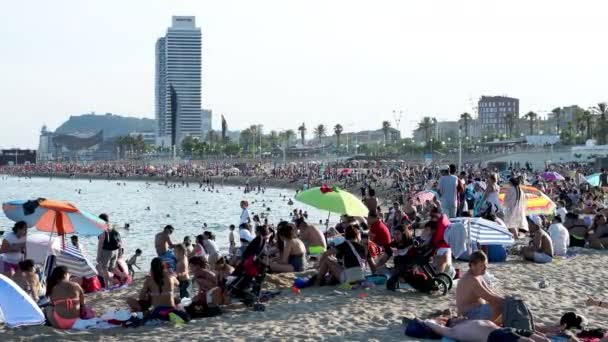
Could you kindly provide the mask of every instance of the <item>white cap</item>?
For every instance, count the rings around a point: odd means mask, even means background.
[[[540,216],[533,214],[532,214],[528,216],[528,219],[535,224],[540,227],[542,227],[542,220]]]

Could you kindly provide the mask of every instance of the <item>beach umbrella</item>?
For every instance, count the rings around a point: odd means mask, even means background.
[[[466,217],[451,218],[450,223],[460,223],[467,227],[469,239],[471,242],[475,242],[481,245],[496,245],[509,246],[514,244],[514,240],[512,235],[505,227],[498,223],[485,219],[477,217],[476,218]]]
[[[69,202],[43,199],[28,201],[20,200],[3,203],[3,210],[6,216],[13,221],[25,221],[29,227],[35,227],[40,231],[52,233],[57,233],[58,235],[73,234],[88,235],[97,236],[107,230],[107,224],[96,216],[81,210]]]
[[[83,254],[80,250],[70,243],[66,243],[56,255],[55,260],[55,264],[58,266],[63,266],[67,267],[70,273],[75,276],[83,278],[91,278],[97,276],[96,268],[93,265]]]
[[[541,191],[534,187],[530,186],[521,186],[521,188],[524,193],[526,197],[527,202],[526,215],[536,214],[537,215],[553,215],[557,207],[555,203],[545,194]],[[504,207],[504,202],[506,193],[511,186],[504,186],[506,187],[501,187],[499,197],[500,202]]]
[[[586,182],[590,184],[592,186],[596,187],[600,185],[600,177],[601,173],[596,173],[586,177]]]
[[[547,181],[561,181],[566,179],[560,174],[556,172],[545,172],[541,174],[541,178],[542,178]]]
[[[336,187],[331,188],[326,185],[319,187],[315,187],[299,193],[295,198],[297,200],[301,202],[312,206],[316,208],[334,213],[351,216],[367,216],[369,212],[368,208],[363,203],[359,198],[345,190],[340,189]]]
[[[412,200],[412,203],[416,205],[423,204],[428,201],[432,201],[434,198],[439,197],[437,193],[438,192],[436,192],[432,190],[424,190],[418,192],[411,196]]]
[[[42,311],[29,295],[19,286],[9,278],[1,274],[0,275],[0,311],[3,321],[10,327],[14,327],[30,325],[42,325],[45,321],[45,317]]]

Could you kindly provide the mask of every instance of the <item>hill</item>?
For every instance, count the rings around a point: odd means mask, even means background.
[[[70,118],[56,129],[55,133],[62,134],[85,133],[95,133],[103,129],[104,140],[119,136],[123,136],[133,132],[153,132],[155,127],[155,121],[152,119],[128,117],[108,113],[99,115],[93,114],[86,114],[75,116],[70,116]]]

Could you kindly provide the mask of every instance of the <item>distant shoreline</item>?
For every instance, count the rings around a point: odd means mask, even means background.
[[[193,184],[200,184],[204,179],[197,177],[173,177],[151,176],[136,175],[128,176],[117,176],[81,174],[55,173],[41,173],[15,174],[3,173],[1,175],[17,177],[46,178],[77,179],[82,180],[94,179],[95,180],[121,181],[140,181],[164,183],[166,180],[170,183],[178,183],[185,182]],[[272,188],[289,189],[293,190],[300,189],[301,181],[294,182],[287,179],[268,178],[256,176],[249,177],[241,176],[231,176],[227,177],[219,176],[209,176],[210,181],[216,185],[245,186],[248,182],[249,185],[257,187],[259,185]]]

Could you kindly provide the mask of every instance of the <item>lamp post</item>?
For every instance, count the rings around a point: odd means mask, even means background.
[[[461,171],[462,169],[462,139],[461,137],[462,129],[459,125],[458,134],[458,146],[459,150],[458,155],[458,170]]]

